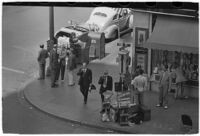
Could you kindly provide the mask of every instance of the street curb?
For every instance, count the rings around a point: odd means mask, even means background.
[[[25,90],[22,90],[24,97],[28,103],[30,103],[32,106],[41,111],[55,117],[56,118],[62,119],[71,123],[82,125],[89,127],[91,127],[99,129],[104,129],[104,130],[117,132],[123,134],[134,134],[134,133],[126,131],[119,130],[114,128],[109,127],[105,127],[101,126],[88,123],[75,120],[69,119],[55,115],[55,114],[45,111],[41,108],[38,106],[37,106],[30,101],[26,94]]]

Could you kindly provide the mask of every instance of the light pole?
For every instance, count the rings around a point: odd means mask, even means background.
[[[49,9],[49,31],[50,45],[50,49],[52,49],[54,42],[54,10],[53,6],[50,6]]]
[[[52,50],[54,43],[54,9],[52,5],[50,8],[49,6],[49,40],[47,42],[47,50],[50,52]],[[51,75],[50,64],[50,58],[49,60],[49,66],[47,68],[46,76],[50,76]]]

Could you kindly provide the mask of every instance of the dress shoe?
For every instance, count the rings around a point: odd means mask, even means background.
[[[168,106],[166,105],[165,104],[164,109],[168,109]]]
[[[162,107],[162,105],[161,104],[157,104],[156,107]]]
[[[50,87],[54,88],[59,87],[57,86],[59,85],[55,84]]]

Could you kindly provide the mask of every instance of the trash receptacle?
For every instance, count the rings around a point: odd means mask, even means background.
[[[103,33],[95,32],[91,32],[87,35],[91,38],[91,43],[89,51],[89,57],[103,59],[101,58],[105,57],[105,34]]]
[[[79,64],[84,62],[89,63],[89,50],[91,42],[90,36],[89,38],[88,35],[84,35],[86,36],[79,38],[80,41],[78,43],[78,48],[79,46],[77,53],[78,51],[77,63]]]

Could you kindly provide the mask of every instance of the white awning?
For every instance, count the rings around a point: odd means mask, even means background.
[[[146,48],[160,49],[165,50],[176,51],[187,52],[198,53],[199,45],[199,30],[198,21],[194,19],[181,17],[168,16],[158,15],[156,23],[153,31],[150,37],[149,38],[142,46]]]

